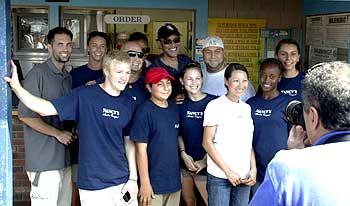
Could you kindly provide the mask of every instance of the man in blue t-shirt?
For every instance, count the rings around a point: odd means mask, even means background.
[[[140,205],[166,205],[168,206],[179,205],[181,184],[180,177],[178,146],[178,136],[179,118],[177,105],[172,101],[167,101],[172,91],[171,80],[175,80],[163,67],[156,67],[149,70],[146,74],[145,81],[147,89],[151,94],[151,98],[139,106],[134,117],[130,133],[130,139],[136,142],[136,156],[140,178]]]
[[[134,100],[129,96],[122,93],[128,81],[131,72],[130,65],[130,58],[126,53],[119,51],[112,51],[105,56],[103,60],[103,70],[106,80],[101,84],[97,84],[86,87],[79,87],[67,95],[52,101],[47,101],[32,95],[24,89],[19,83],[15,66],[12,61],[12,77],[5,78],[24,105],[43,116],[52,115],[59,115],[60,120],[72,120],[76,121],[80,140],[79,151],[78,186],[82,205],[106,205],[110,206],[123,205],[127,201],[129,205],[137,205],[137,195],[138,191],[136,166],[133,142],[129,140],[129,137],[122,135],[127,131],[123,131],[127,126],[131,119],[134,111]]]
[[[94,31],[89,34],[87,43],[88,51],[89,56],[88,63],[77,68],[72,70],[70,73],[72,77],[72,87],[73,89],[77,87],[81,86],[96,80],[97,79],[103,77],[102,62],[103,58],[107,52],[107,34],[103,32]]]

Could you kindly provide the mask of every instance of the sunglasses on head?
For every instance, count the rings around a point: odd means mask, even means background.
[[[175,38],[174,40],[168,39],[161,39],[161,41],[164,45],[165,44],[169,45],[173,43],[176,44],[180,42],[180,38]]]
[[[139,58],[143,58],[145,54],[143,52],[131,51],[127,51],[127,53],[129,56],[130,57],[136,57],[137,56]]]

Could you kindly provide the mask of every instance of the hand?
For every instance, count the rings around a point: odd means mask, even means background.
[[[140,197],[139,202],[141,206],[150,206],[151,204],[152,198],[154,198],[154,195],[152,187],[150,184],[141,184],[139,195]]]
[[[198,168],[195,165],[195,163],[192,157],[188,155],[187,154],[185,151],[182,151],[181,154],[182,159],[183,159],[186,166],[188,170],[193,172],[197,171]]]
[[[242,183],[248,186],[253,186],[256,182],[256,169],[252,170],[250,170],[248,174],[247,174],[245,179],[242,179]]]
[[[242,183],[242,181],[239,175],[233,171],[231,170],[230,170],[224,174],[226,174],[226,176],[233,186],[237,186]]]
[[[207,166],[206,158],[202,158],[204,159],[196,161],[195,160],[194,165],[197,169],[196,174],[197,174],[203,169]]]
[[[17,67],[12,60],[10,62],[11,66],[11,70],[12,76],[10,77],[5,76],[4,79],[5,81],[9,83],[12,89],[15,90],[20,87],[21,87],[17,72]]]
[[[300,149],[305,148],[306,144],[307,145],[311,143],[306,143],[308,140],[306,133],[302,127],[298,125],[298,126],[293,125],[289,133],[288,142],[287,140],[288,149]]]
[[[137,181],[132,180],[128,180],[123,187],[121,191],[122,192],[122,196],[124,196],[124,195],[128,190],[129,192],[131,197],[130,201],[134,201],[137,202],[138,188],[138,186]]]
[[[65,145],[67,145],[71,143],[74,139],[74,138],[72,133],[68,131],[64,131],[58,130],[58,132],[55,137],[56,137],[57,140],[61,143]]]

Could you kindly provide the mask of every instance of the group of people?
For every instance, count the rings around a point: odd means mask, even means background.
[[[250,81],[247,69],[240,63],[224,64],[224,43],[219,37],[213,36],[206,38],[203,45],[204,66],[179,53],[181,34],[173,24],[166,24],[158,30],[157,40],[163,52],[154,61],[146,66],[145,57],[149,51],[147,37],[140,32],[133,33],[119,51],[107,51],[108,38],[104,32],[91,32],[88,39],[89,63],[67,73],[63,66],[69,59],[72,49],[72,33],[65,28],[57,27],[48,32],[48,49],[50,58],[44,63],[34,67],[27,75],[22,87],[17,76],[16,67],[12,62],[12,77],[4,77],[20,100],[19,117],[25,124],[25,135],[26,169],[31,185],[30,197],[33,205],[68,205],[76,201],[83,205],[162,205],[175,206],[180,204],[180,197],[185,205],[197,205],[198,192],[205,203],[210,206],[239,205],[292,205],[331,205],[349,203],[345,187],[350,179],[345,177],[345,186],[338,186],[335,179],[325,176],[341,170],[345,175],[350,169],[344,162],[349,151],[350,105],[350,64],[335,62],[318,65],[306,75],[300,70],[300,47],[293,39],[282,39],[276,47],[276,58],[264,59],[259,68],[259,87],[256,94]],[[289,124],[284,114],[286,107],[291,100],[303,101],[305,128]],[[73,184],[73,201],[72,196],[71,178],[77,185]]]

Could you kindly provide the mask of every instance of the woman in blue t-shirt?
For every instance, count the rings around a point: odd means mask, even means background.
[[[298,44],[295,40],[291,39],[283,39],[276,45],[275,55],[278,60],[282,63],[283,67],[282,78],[278,85],[278,90],[281,92],[286,94],[290,96],[294,99],[301,100],[301,85],[304,78],[304,73],[301,72],[300,54],[300,48]]]
[[[262,94],[250,98],[247,102],[251,107],[251,113],[254,125],[253,142],[253,147],[255,154],[257,170],[257,175],[256,184],[252,187],[251,196],[252,197],[264,179],[266,169],[268,164],[278,151],[282,149],[287,149],[287,140],[290,127],[284,113],[285,109],[292,97],[289,96],[278,91],[277,86],[281,79],[283,69],[280,61],[273,58],[267,58],[260,66],[260,86],[262,89]]]
[[[216,98],[216,96],[211,95],[201,92],[202,84],[203,84],[201,68],[199,63],[194,62],[186,65],[181,74],[180,81],[186,90],[187,94],[183,102],[179,107],[180,113],[180,127],[181,127],[179,139],[179,147],[182,159],[184,164],[182,164],[181,171],[183,179],[182,184],[182,197],[187,206],[196,206],[195,186],[197,188],[206,204],[208,196],[206,189],[206,153],[202,146],[203,132],[203,117],[204,111],[208,102]]]

